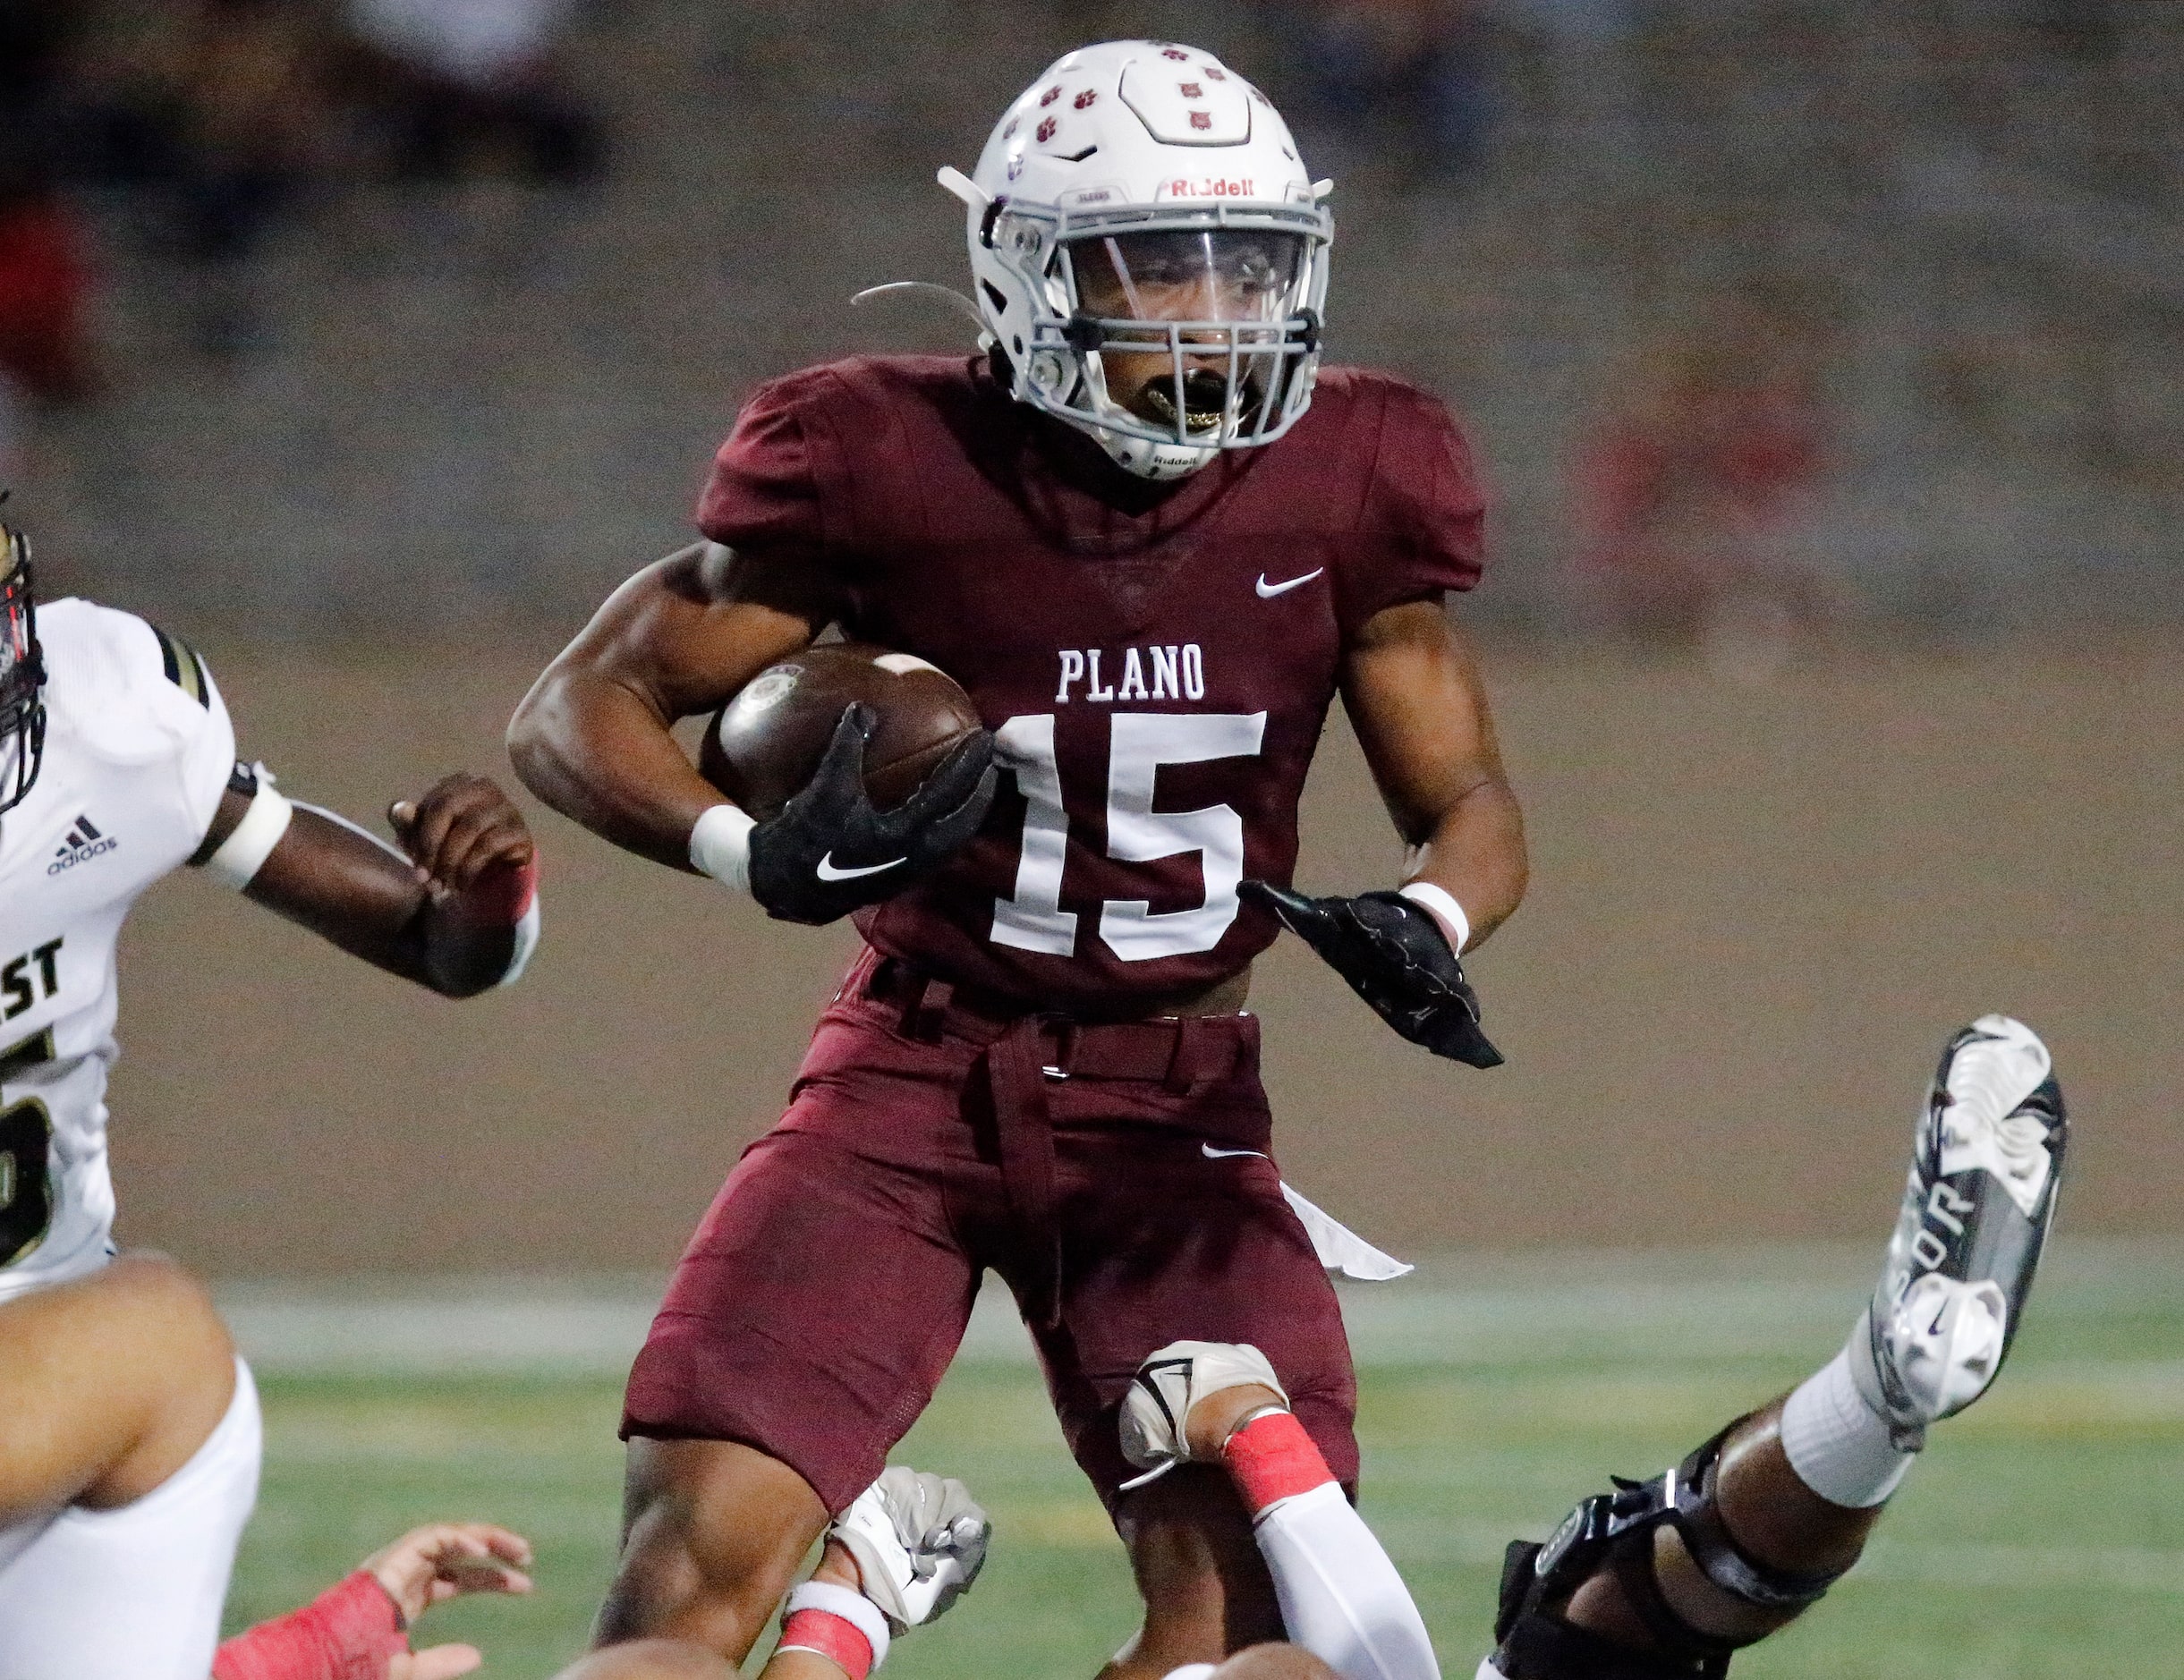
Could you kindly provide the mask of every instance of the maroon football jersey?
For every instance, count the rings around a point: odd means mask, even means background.
[[[823,569],[851,637],[920,656],[956,677],[998,736],[1002,789],[980,835],[932,878],[856,918],[869,943],[934,975],[1056,1006],[1127,1007],[1130,998],[1208,986],[1240,970],[1277,936],[1273,917],[1238,900],[1244,877],[1288,883],[1296,854],[1298,800],[1350,637],[1381,608],[1473,587],[1481,572],[1483,501],[1464,439],[1440,404],[1393,378],[1350,369],[1322,370],[1309,412],[1279,442],[1224,454],[1193,478],[1161,485],[1128,478],[1076,431],[1013,401],[978,358],[863,357],[796,372],[759,390],[719,453],[697,522],[712,540]]]

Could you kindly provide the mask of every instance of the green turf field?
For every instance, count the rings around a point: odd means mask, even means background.
[[[1417,1279],[1349,1298],[1363,1374],[1364,1509],[1411,1581],[1452,1680],[1466,1680],[1483,1653],[1500,1548],[1516,1532],[1537,1537],[1610,1472],[1656,1472],[1727,1419],[1796,1380],[1839,1344],[1864,1287],[1856,1257],[1825,1254],[1754,1262],[1742,1256],[1440,1263]],[[2184,1677],[2184,1257],[2089,1244],[2058,1258],[2002,1383],[1975,1412],[1941,1430],[1860,1569],[1799,1626],[1738,1662],[1738,1680],[2084,1680],[2087,1676]],[[528,1603],[463,1605],[436,1614],[432,1631],[484,1645],[490,1675],[540,1680],[577,1650],[610,1564],[618,1498],[617,1383],[594,1362],[564,1374],[511,1357],[495,1372],[425,1352],[399,1377],[264,1359],[268,1446],[263,1498],[239,1565],[230,1622],[237,1625],[292,1606],[413,1521],[459,1515],[490,1517],[526,1532],[539,1546],[540,1593]],[[944,1624],[906,1638],[889,1664],[896,1680],[1088,1676],[1134,1625],[1133,1599],[1117,1543],[1064,1453],[1033,1371],[1004,1339],[977,1339],[897,1459],[965,1476],[997,1517],[995,1552],[977,1591]]]

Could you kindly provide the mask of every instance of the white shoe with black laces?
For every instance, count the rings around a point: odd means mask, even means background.
[[[1849,1348],[1852,1374],[1867,1404],[1889,1422],[1899,1450],[1916,1450],[1928,1425],[1965,1409],[1991,1386],[2010,1350],[2055,1211],[2069,1132],[2063,1101],[2046,1047],[2027,1026],[2007,1016],[1991,1014],[1956,1033],[1944,1051],[1919,1123],[1906,1193],[1880,1284]]]

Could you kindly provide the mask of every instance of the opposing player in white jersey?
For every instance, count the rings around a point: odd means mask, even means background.
[[[389,812],[405,850],[398,852],[338,818],[284,799],[264,770],[238,765],[231,721],[209,675],[193,651],[132,615],[72,599],[36,611],[28,543],[0,524],[0,1674],[7,1680],[206,1680],[235,1542],[255,1498],[260,1433],[253,1386],[200,1286],[164,1259],[113,1260],[105,1090],[116,1050],[116,938],[128,911],[147,887],[191,863],[367,961],[450,996],[470,996],[517,977],[537,937],[534,850],[519,813],[491,782],[458,775]]]

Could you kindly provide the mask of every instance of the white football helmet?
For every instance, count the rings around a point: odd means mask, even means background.
[[[1166,42],[1128,40],[1086,47],[1058,60],[1016,101],[991,134],[972,178],[948,167],[939,178],[966,204],[968,244],[978,309],[991,343],[1011,374],[1014,396],[1088,432],[1122,467],[1149,479],[1177,479],[1202,468],[1222,449],[1254,446],[1280,437],[1307,409],[1319,358],[1333,219],[1324,202],[1332,183],[1312,182],[1287,125],[1262,92],[1205,52]],[[1101,352],[1162,356],[1170,371],[1144,388],[1150,418],[1113,400]]]

